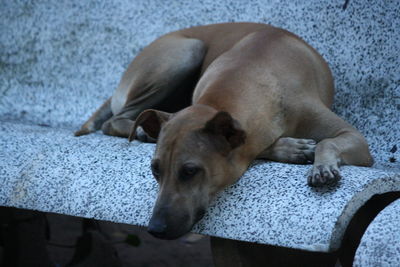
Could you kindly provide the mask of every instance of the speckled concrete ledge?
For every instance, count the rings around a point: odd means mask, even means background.
[[[150,172],[149,164],[155,145],[136,142],[128,143],[125,139],[109,137],[99,134],[77,138],[73,137],[70,130],[65,130],[4,122],[0,127],[0,144],[2,148],[0,166],[2,181],[0,189],[0,205],[11,206],[132,224],[147,225],[157,191],[157,185]],[[346,226],[356,210],[374,194],[400,190],[400,175],[372,168],[350,167],[343,167],[343,179],[339,187],[314,190],[306,185],[305,174],[310,166],[306,166],[256,162],[237,184],[229,188],[217,198],[202,221],[194,228],[195,232],[221,237],[316,251],[332,251],[338,248]]]
[[[213,1],[175,1],[167,6],[161,0],[131,1],[126,0],[94,1],[64,0],[46,1],[3,1],[0,12],[0,205],[42,210],[92,218],[143,225],[147,224],[158,187],[150,175],[149,164],[154,146],[96,134],[75,139],[72,134],[114,90],[126,66],[142,48],[161,34],[177,29],[195,25],[231,21],[251,21],[268,23],[285,28],[301,36],[318,50],[330,64],[334,75],[337,91],[334,109],[337,113],[359,129],[367,138],[376,162],[373,168],[343,167],[343,180],[339,187],[313,191],[306,185],[305,174],[310,166],[302,166],[260,162],[255,163],[239,182],[221,194],[213,204],[205,218],[194,228],[197,232],[224,237],[316,251],[331,251],[337,249],[348,222],[358,207],[374,194],[400,189],[400,151],[392,152],[395,145],[400,146],[400,75],[399,71],[400,1],[351,1],[344,11],[342,2],[320,1]]]
[[[356,252],[353,267],[371,267],[375,266],[386,267],[399,266],[400,260],[400,200],[397,200],[381,211],[368,227],[364,235]]]

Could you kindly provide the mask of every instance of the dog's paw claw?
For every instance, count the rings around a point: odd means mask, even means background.
[[[316,187],[320,187],[326,185],[333,185],[337,183],[341,178],[340,172],[338,167],[333,165],[317,165],[312,168],[310,175],[308,175],[307,181],[309,186]]]

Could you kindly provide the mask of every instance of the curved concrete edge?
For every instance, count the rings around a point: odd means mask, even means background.
[[[154,150],[154,145],[135,142],[129,143],[124,139],[95,134],[77,138],[73,136],[71,130],[44,127],[7,122],[1,122],[0,127],[0,184],[0,205],[51,212],[108,221],[145,226],[150,217],[157,193],[157,184],[151,175],[149,164]],[[400,177],[398,173],[386,172],[378,169],[349,166],[342,167],[343,179],[337,187],[314,189],[307,186],[306,175],[311,165],[294,165],[259,161],[254,163],[237,183],[223,191],[211,205],[206,215],[194,228],[193,232],[225,238],[312,251],[329,252],[335,250],[338,246],[348,223],[358,208],[362,206],[372,195],[393,191],[400,191]]]
[[[400,199],[393,202],[378,214],[368,227],[362,238],[359,246],[357,250],[353,264],[354,267],[366,267],[379,266],[383,267],[396,266],[400,266]]]
[[[384,173],[371,168],[365,168],[350,166],[342,166],[342,172],[345,180],[336,188],[312,189],[308,188],[304,181],[299,183],[304,178],[304,173],[298,173],[294,178],[290,187],[286,187],[283,191],[290,191],[299,199],[295,202],[290,203],[290,198],[282,199],[282,181],[278,183],[266,183],[266,186],[258,186],[260,181],[257,175],[260,171],[255,171],[255,165],[236,184],[229,188],[217,199],[201,222],[194,228],[194,232],[225,238],[318,252],[334,252],[340,247],[343,236],[350,221],[359,208],[365,204],[373,195],[396,191],[400,191],[400,173]],[[274,163],[263,163],[260,167],[265,170],[274,172],[273,177],[277,175],[276,171],[288,174],[290,168],[303,170],[302,166]],[[252,187],[248,184],[250,176],[253,176],[256,186]],[[266,194],[258,199],[256,195],[261,193],[264,189]],[[251,201],[245,196],[249,194],[251,195]],[[267,193],[275,192],[268,197]],[[274,210],[266,210],[271,206]],[[273,218],[272,222],[267,220]]]
[[[331,245],[328,251],[334,251],[340,248],[341,242],[344,234],[350,221],[358,210],[360,208],[370,199],[377,194],[382,194],[390,192],[400,192],[400,174],[392,173],[388,173],[386,177],[382,177],[377,180],[374,180],[369,184],[360,192],[354,195],[350,202],[346,205],[341,216],[337,220],[335,229],[332,234]]]

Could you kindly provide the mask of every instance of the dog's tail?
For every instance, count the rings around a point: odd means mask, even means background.
[[[111,97],[103,103],[101,107],[97,109],[95,113],[81,126],[80,130],[76,131],[73,135],[78,136],[89,134],[96,131],[100,129],[104,122],[111,118],[113,114],[111,110]]]

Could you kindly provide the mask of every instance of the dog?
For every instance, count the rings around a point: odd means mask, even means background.
[[[91,133],[101,128],[104,134],[157,143],[151,166],[152,172],[159,185],[159,193],[147,231],[158,238],[175,239],[190,231],[194,224],[202,218],[210,201],[218,192],[237,181],[256,158],[288,163],[303,164],[314,162],[307,179],[309,186],[318,187],[336,183],[341,179],[339,167],[345,165],[371,166],[373,162],[366,140],[356,129],[333,113],[330,109],[333,101],[334,85],[331,71],[322,56],[304,41],[292,33],[266,24],[248,23],[224,23],[189,28],[166,34],[144,48],[128,67],[112,97],[105,102],[74,135],[78,136]]]

